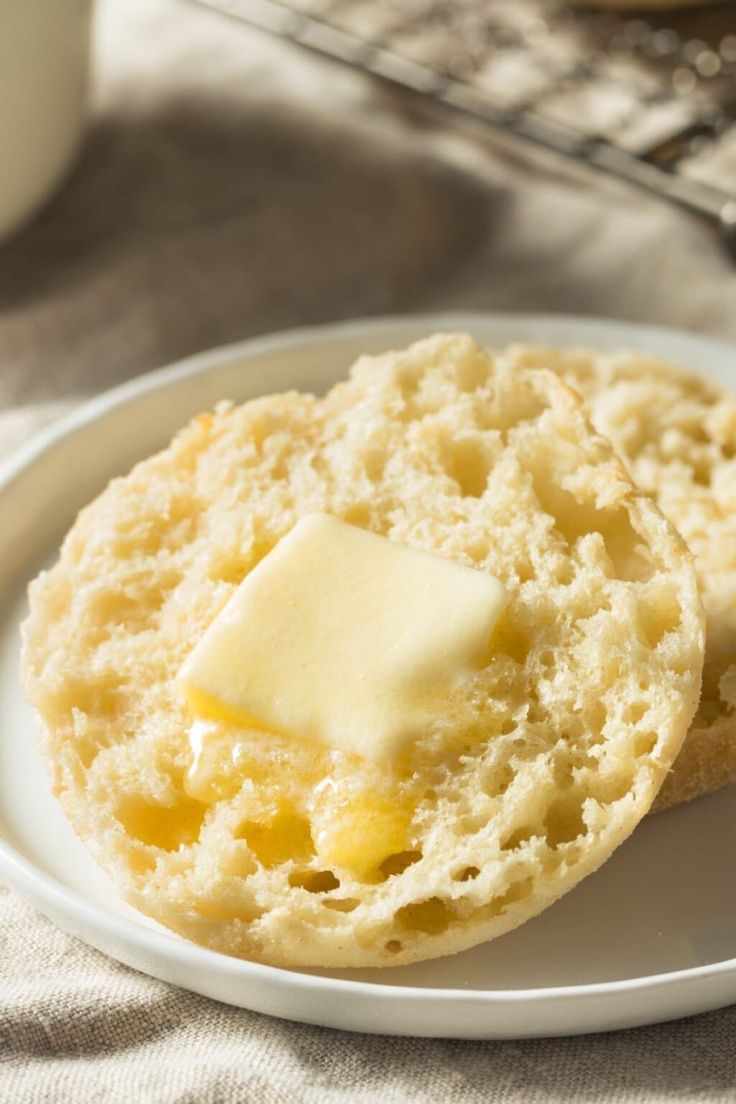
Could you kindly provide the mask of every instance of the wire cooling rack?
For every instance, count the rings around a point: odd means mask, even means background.
[[[429,97],[512,134],[632,182],[705,217],[718,226],[730,251],[736,258],[736,1],[637,19],[602,10],[573,8],[547,0],[196,0],[203,5]]]

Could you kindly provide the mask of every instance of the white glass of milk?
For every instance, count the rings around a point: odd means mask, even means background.
[[[86,114],[92,0],[0,0],[0,239],[5,238],[32,216],[50,195],[70,166],[81,142]]]

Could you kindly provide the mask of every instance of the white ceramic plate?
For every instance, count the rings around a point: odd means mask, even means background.
[[[0,477],[0,874],[61,927],[117,959],[148,974],[232,1004],[304,1022],[379,1033],[485,1038],[584,1033],[676,1018],[736,1001],[736,880],[732,875],[736,841],[736,807],[733,788],[647,820],[603,868],[538,918],[495,942],[447,959],[393,970],[329,972],[280,970],[222,956],[179,939],[123,904],[72,832],[50,792],[36,752],[34,721],[18,690],[18,625],[24,613],[25,583],[53,554],[78,509],[114,476],[163,445],[189,416],[225,397],[239,400],[289,387],[320,391],[342,376],[355,355],[395,347],[438,329],[464,329],[491,346],[517,340],[608,347],[628,346],[653,351],[736,386],[736,348],[687,334],[606,321],[555,316],[450,315],[374,320],[292,332],[208,352],[125,385],[93,401],[15,455]]]

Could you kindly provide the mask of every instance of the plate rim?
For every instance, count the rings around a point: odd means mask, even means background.
[[[477,1006],[536,1005],[585,1002],[590,999],[678,987],[689,982],[736,974],[736,957],[678,970],[601,982],[513,989],[469,989],[383,983],[307,973],[228,956],[111,912],[84,897],[25,857],[19,849],[0,836],[0,876],[44,913],[62,914],[67,922],[88,924],[107,938],[135,943],[138,948],[159,958],[184,960],[185,965],[238,980],[274,982],[292,992],[339,993],[344,997],[377,997],[393,1006],[416,1000]],[[267,353],[285,351],[296,346],[378,334],[424,326],[428,329],[464,329],[474,325],[507,325],[512,322],[554,329],[578,326],[582,332],[579,347],[595,345],[595,329],[621,332],[621,345],[632,345],[638,334],[649,344],[668,344],[675,340],[693,347],[708,345],[720,355],[736,358],[736,343],[686,330],[594,316],[557,313],[473,310],[394,314],[290,328],[209,348],[140,375],[88,399],[35,434],[0,464],[0,493],[59,442],[78,433],[107,414],[148,393],[160,391],[232,361],[255,359]]]
[[[393,1003],[416,999],[469,1004],[505,1004],[509,1002],[531,1004],[566,1002],[646,990],[667,988],[695,979],[718,976],[736,971],[736,957],[717,962],[670,972],[609,981],[576,985],[510,989],[462,989],[458,988],[383,984],[376,982],[313,974],[226,955],[164,931],[156,930],[125,916],[120,916],[88,901],[24,857],[13,845],[0,838],[0,876],[27,899],[61,907],[64,916],[72,921],[84,913],[99,921],[97,927],[103,934],[129,938],[131,930],[144,950],[165,952],[172,947],[191,964],[242,974],[241,980],[247,980],[249,974],[285,983],[288,988],[333,991],[336,987],[346,996],[363,996],[366,989],[373,996],[389,999]],[[34,887],[36,882],[44,890],[43,896]]]

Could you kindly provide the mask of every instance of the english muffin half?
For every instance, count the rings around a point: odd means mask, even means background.
[[[112,483],[77,519],[54,566],[32,583],[23,657],[26,690],[41,719],[55,790],[71,823],[129,902],[181,934],[224,953],[287,966],[386,966],[449,954],[500,935],[544,909],[602,863],[647,813],[682,744],[698,701],[703,654],[703,615],[689,550],[649,496],[637,490],[609,443],[590,429],[581,400],[553,373],[489,354],[465,335],[437,335],[402,351],[357,361],[348,379],[323,398],[289,392],[195,417],[167,449]],[[305,515],[317,512],[498,578],[510,597],[481,663],[450,689],[433,716],[397,757],[340,752],[302,736],[222,722],[200,731],[175,682],[182,664],[241,583]]]
[[[736,780],[736,395],[699,376],[647,355],[633,352],[600,353],[577,350],[532,349],[519,347],[509,352],[514,364],[550,367],[584,397],[593,425],[612,442],[639,487],[649,493],[685,539],[694,554],[707,620],[706,646],[702,697],[688,738],[656,801],[659,809],[704,794]]]

